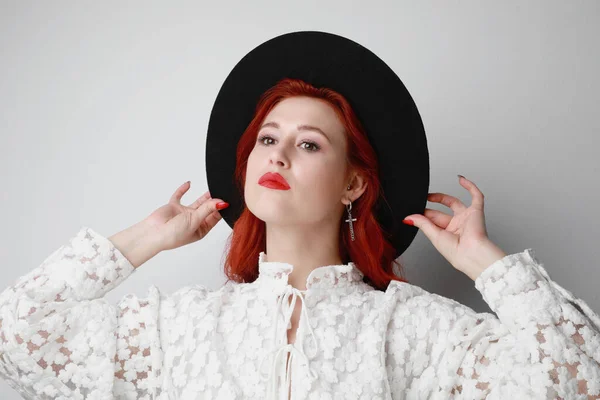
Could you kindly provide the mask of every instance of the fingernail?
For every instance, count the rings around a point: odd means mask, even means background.
[[[467,179],[465,177],[459,174],[457,176],[459,177],[459,181],[461,177]]]
[[[221,210],[228,207],[229,205],[229,203],[225,202],[218,202],[216,206],[217,210]]]
[[[404,222],[402,223],[412,226],[414,226],[414,222],[411,220],[405,219],[401,221]]]

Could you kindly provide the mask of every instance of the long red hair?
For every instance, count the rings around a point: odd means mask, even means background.
[[[379,290],[385,290],[391,280],[408,282],[404,277],[403,266],[395,260],[395,249],[387,239],[385,233],[377,221],[373,212],[374,206],[379,196],[383,194],[378,176],[378,163],[376,155],[358,119],[347,100],[340,94],[328,88],[317,88],[299,79],[285,78],[262,94],[258,102],[254,116],[237,144],[236,158],[235,181],[240,193],[244,193],[244,184],[248,157],[255,145],[259,128],[267,115],[279,102],[289,97],[300,96],[310,97],[323,100],[332,106],[345,128],[348,145],[347,162],[365,179],[367,186],[364,192],[352,205],[353,217],[357,216],[357,221],[353,223],[355,242],[351,239],[344,212],[340,221],[339,242],[339,255],[344,264],[352,261],[364,275],[364,281]],[[233,230],[228,239],[228,247],[224,265],[227,278],[236,282],[253,282],[258,276],[258,256],[261,251],[266,251],[266,224],[245,207],[234,225]],[[396,264],[399,276],[393,272]]]

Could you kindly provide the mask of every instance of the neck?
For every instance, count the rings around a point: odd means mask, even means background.
[[[293,269],[288,278],[288,283],[293,287],[300,290],[306,290],[306,281],[310,272],[319,267],[323,266],[343,264],[339,254],[339,234],[337,229],[328,229],[321,225],[316,229],[299,229],[297,225],[290,227],[283,227],[266,224],[266,261],[273,262],[284,262],[292,265]]]

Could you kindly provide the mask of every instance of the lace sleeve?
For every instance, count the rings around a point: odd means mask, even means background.
[[[600,319],[583,300],[577,298],[549,278],[548,274],[530,248],[522,252],[509,255],[489,266],[475,281],[476,287],[497,317],[490,313],[479,313],[453,300],[421,290],[417,291],[417,296],[404,302],[405,306],[396,307],[388,335],[388,350],[393,353],[388,358],[388,373],[394,398],[403,398],[404,393],[411,393],[420,398],[440,395],[460,399],[600,399]],[[406,286],[397,285],[398,293],[406,292]]]
[[[152,286],[147,299],[139,299],[132,295],[124,297],[116,307],[109,304],[102,297],[134,272],[134,268],[110,241],[87,227],[83,227],[75,236],[49,256],[40,266],[19,279],[0,294],[0,375],[25,398],[98,399],[112,398],[149,399],[156,395],[156,383],[159,373],[161,354],[157,329],[158,290]]]
[[[523,252],[509,255],[491,265],[475,281],[476,287],[490,307],[498,316],[501,326],[495,318],[477,319],[475,324],[484,325],[473,332],[457,326],[454,332],[457,338],[462,334],[470,338],[459,344],[468,349],[457,371],[459,379],[456,389],[483,396],[489,394],[525,393],[536,398],[600,399],[600,318],[588,305],[552,280],[532,249],[527,249]]]

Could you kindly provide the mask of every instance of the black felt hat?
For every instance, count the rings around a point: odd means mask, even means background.
[[[243,210],[244,200],[234,181],[237,143],[252,119],[259,99],[263,93],[284,78],[300,79],[318,88],[327,87],[340,93],[349,102],[361,123],[378,157],[381,186],[387,202],[380,196],[374,208],[375,215],[397,252],[396,257],[400,256],[408,247],[418,232],[418,228],[400,223],[406,216],[417,213],[423,214],[426,206],[430,179],[429,157],[426,136],[420,115],[413,99],[400,79],[388,65],[367,48],[345,37],[321,31],[299,31],[280,35],[261,44],[244,56],[230,72],[217,95],[209,120],[206,147],[206,166],[208,187],[212,198],[220,198],[229,203],[229,207],[219,212],[231,228]]]

